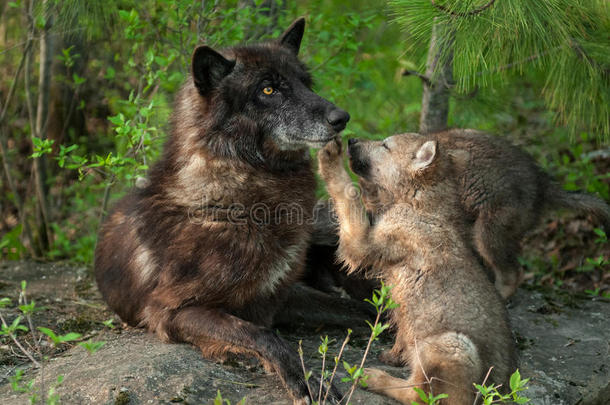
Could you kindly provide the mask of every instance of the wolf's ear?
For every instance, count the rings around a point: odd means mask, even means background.
[[[192,72],[194,83],[202,95],[205,95],[219,84],[222,79],[232,71],[235,65],[235,61],[228,60],[211,48],[207,46],[199,46],[194,51],[192,59]]]
[[[436,154],[436,141],[426,141],[419,149],[416,154],[416,156],[411,165],[414,170],[421,170],[427,167],[434,161]]]
[[[299,51],[302,38],[303,38],[305,26],[305,19],[302,17],[293,22],[290,26],[281,36],[279,41],[281,45],[289,49],[296,55],[297,55]]]

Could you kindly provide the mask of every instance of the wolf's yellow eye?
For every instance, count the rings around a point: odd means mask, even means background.
[[[266,87],[263,89],[263,93],[266,95],[271,95],[274,91],[275,90],[271,87]]]

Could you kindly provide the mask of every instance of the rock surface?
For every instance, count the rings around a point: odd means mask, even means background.
[[[102,332],[94,339],[108,342],[96,353],[90,356],[81,347],[74,347],[53,357],[45,368],[45,381],[54,380],[60,374],[65,376],[65,382],[57,389],[63,404],[161,404],[172,403],[211,404],[218,391],[234,405],[246,397],[246,404],[292,404],[277,378],[267,374],[256,363],[245,361],[232,361],[221,365],[204,360],[193,346],[179,344],[163,344],[153,336],[141,330],[128,328]],[[530,387],[526,394],[534,405],[610,405],[610,304],[603,301],[568,299],[521,289],[508,306],[512,323],[519,344],[522,376],[531,378]],[[6,296],[22,277],[31,279],[32,292],[37,290],[37,284],[52,286],[55,279],[61,280],[62,289],[43,289],[49,302],[59,299],[66,307],[72,303],[77,274],[83,275],[66,266],[48,265],[35,265],[36,271],[27,265],[27,270],[3,269],[0,295]],[[334,341],[328,350],[333,356],[337,353],[345,335],[345,329],[318,324],[307,324],[304,318],[298,320],[299,325],[284,325],[278,328],[281,335],[296,348],[302,339],[307,367],[319,371],[321,364],[317,351],[321,335],[329,335]],[[366,346],[368,327],[352,311],[345,314],[344,321],[355,330],[343,356],[351,364],[358,362]],[[0,404],[28,404],[27,397],[13,392],[4,376],[14,372],[14,366],[4,365],[0,383]],[[376,358],[380,351],[392,345],[389,335],[374,343],[367,365],[382,368],[395,375],[407,376],[408,370],[380,365]],[[389,399],[358,389],[351,400],[352,404],[395,404]],[[26,376],[40,382],[40,371],[26,366]],[[86,301],[97,308],[101,302],[93,289]],[[346,374],[340,364],[338,379]],[[57,316],[57,311],[49,310],[48,317]],[[348,385],[341,382],[340,388],[347,392]],[[41,270],[45,276],[45,280],[40,279]]]
[[[513,300],[509,311],[514,332],[518,339],[520,351],[520,369],[522,376],[531,378],[531,383],[527,395],[535,405],[610,405],[610,303],[602,301],[568,299],[567,302],[557,298],[553,299],[538,292],[520,290]]]

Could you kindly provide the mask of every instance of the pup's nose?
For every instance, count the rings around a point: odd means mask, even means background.
[[[336,132],[342,131],[345,127],[351,116],[345,111],[339,108],[335,108],[327,115],[327,120]]]
[[[348,141],[348,145],[351,146],[357,143],[358,143],[358,139],[356,138],[350,138]]]

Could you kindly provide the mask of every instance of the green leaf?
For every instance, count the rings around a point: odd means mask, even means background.
[[[76,86],[78,86],[86,82],[86,79],[83,77],[81,77],[75,73],[73,73],[73,81]]]
[[[488,395],[489,390],[488,389],[488,388],[483,385],[480,385],[475,383],[474,385],[477,390],[484,396]]]
[[[31,301],[29,304],[25,305],[19,305],[18,309],[19,308],[23,314],[27,315],[28,314],[36,311],[37,310],[36,305],[34,301]]]
[[[3,308],[8,306],[11,305],[11,300],[9,298],[5,297],[0,299],[0,308]]]
[[[59,336],[59,341],[62,343],[68,342],[76,340],[82,336],[80,333],[71,332],[64,335]]]
[[[22,319],[24,319],[20,316],[17,316],[9,327],[10,330],[17,330],[18,326],[19,326]]]
[[[104,341],[99,341],[95,342],[90,339],[87,341],[78,343],[78,345],[82,347],[87,350],[89,354],[93,354],[106,344],[106,342]]]
[[[435,403],[440,400],[443,399],[447,398],[450,396],[447,394],[441,393],[443,394],[440,394],[431,398],[430,401],[430,403]]]
[[[51,139],[43,139],[35,137],[32,137],[33,151],[35,152],[29,157],[33,158],[37,158],[43,155],[48,154],[52,152],[52,146],[55,141]]]
[[[415,387],[413,389],[419,396],[422,401],[427,404],[429,403],[428,396],[421,388]]]
[[[511,375],[510,379],[510,383],[509,384],[512,391],[516,391],[520,386],[520,384],[521,378],[520,373],[518,369]]]
[[[108,327],[109,329],[113,329],[115,328],[114,323],[113,325],[114,319],[112,318],[102,322],[104,326]]]
[[[45,327],[38,327],[37,329],[45,335],[50,338],[52,342],[56,345],[60,343],[59,337],[50,329]]]
[[[111,66],[108,66],[105,73],[104,78],[108,80],[111,80],[115,78],[116,73],[115,69]]]

